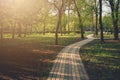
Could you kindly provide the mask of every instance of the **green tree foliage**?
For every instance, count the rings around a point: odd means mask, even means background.
[[[95,30],[95,35],[98,35],[98,17],[99,13],[98,15],[99,11],[98,13],[99,9],[99,1],[97,0],[90,0],[92,1],[86,0],[86,4],[87,4],[89,8],[88,11],[89,9],[88,13],[91,13],[91,17],[92,21],[93,31]],[[94,17],[95,15],[95,19]],[[95,26],[95,27],[94,28],[94,26]]]
[[[113,29],[112,24],[112,20],[110,16],[104,16],[103,18],[103,22],[104,30],[107,31],[111,31],[111,33]]]
[[[99,20],[98,14],[100,10],[99,9],[99,0],[90,0],[92,1],[86,0],[28,0],[0,0],[0,38],[2,38],[4,37],[3,33],[4,34],[8,33],[12,35],[11,37],[14,38],[16,34],[19,37],[25,37],[27,34],[28,33],[34,33],[32,32],[39,33],[43,33],[44,36],[46,32],[51,32],[55,33],[55,43],[58,44],[58,35],[61,31],[61,34],[65,33],[63,34],[69,33],[73,31],[74,32],[80,33],[81,31],[81,38],[84,38],[84,34],[85,30],[95,31],[96,35],[98,34],[98,18]],[[120,15],[118,14],[120,10],[118,4],[119,6],[119,0],[104,0],[109,6],[114,4],[114,9],[113,11],[113,6],[110,7],[112,12],[112,18],[108,17],[110,16],[103,16],[103,23],[104,29],[111,29],[111,18],[113,24],[114,22],[114,28],[112,28],[114,30],[114,36],[118,34],[118,30],[116,33],[115,30],[117,29],[115,26],[116,26],[120,25],[118,21]]]
[[[114,29],[114,39],[117,40],[119,39],[119,35],[118,37],[119,31],[118,25],[119,17],[119,10],[120,4],[120,0],[105,0],[105,1],[110,7],[111,11],[112,21]]]

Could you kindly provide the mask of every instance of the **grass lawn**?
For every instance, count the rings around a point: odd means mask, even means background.
[[[108,33],[110,34],[104,33],[104,38],[107,39],[114,39],[114,34],[112,34]],[[100,38],[100,32],[99,35],[95,36],[96,38]],[[120,36],[120,33],[117,35]]]
[[[72,34],[64,36],[59,37],[59,45],[54,45],[54,35],[52,34],[43,35],[37,34],[31,34],[33,35],[29,35],[25,38],[20,38],[10,39],[10,36],[8,35],[4,35],[5,38],[1,40],[0,41],[0,80],[7,80],[11,79],[18,80],[37,80],[39,78],[41,80],[46,80],[46,79],[48,76],[50,70],[51,70],[53,62],[56,57],[56,56],[61,49],[67,45],[80,40],[78,34],[74,35]]]
[[[88,44],[81,48],[80,53],[81,56],[87,72],[90,78],[90,80],[120,80],[120,41],[109,40],[105,40],[105,43],[104,44],[100,44],[100,41],[98,40],[94,40],[93,42]]]

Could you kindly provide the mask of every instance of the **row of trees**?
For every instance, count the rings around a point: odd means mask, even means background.
[[[24,0],[0,0],[0,38],[3,38],[3,33],[10,33],[12,34],[12,38],[14,38],[15,34],[19,34],[18,35],[20,38],[23,33],[25,37],[27,33],[37,32],[42,33],[45,35],[46,32],[51,32],[55,33],[55,44],[58,44],[58,35],[60,32],[62,36],[62,33],[70,32],[70,30],[80,32],[81,34],[81,38],[84,38],[84,34],[85,30],[89,30],[94,32],[95,35],[98,35],[99,29],[100,29],[101,33],[101,41],[104,41],[104,37],[103,33],[104,29],[113,29],[114,35],[114,39],[118,40],[119,27],[119,23],[118,25],[119,19],[120,14],[119,16],[120,8],[119,10],[120,2],[119,0],[90,0],[92,1],[86,0],[28,0],[30,1]],[[106,5],[107,8],[108,6],[111,10],[111,15],[108,14],[107,16],[102,16],[102,4]],[[98,22],[100,22],[100,27],[99,26]],[[112,25],[111,23],[112,20]]]
[[[57,0],[53,0],[53,3],[56,8],[57,8],[58,12],[58,22],[56,28],[56,45],[58,42],[58,33],[57,35],[58,31],[59,27],[60,27],[62,15],[65,10],[64,11],[64,6],[66,9],[66,4],[68,5],[67,7],[72,6],[70,5],[75,6],[72,8],[76,11],[78,18],[79,26],[81,34],[81,38],[85,38],[84,37],[83,22],[84,24],[83,16],[85,16],[84,13],[85,15],[84,11],[88,13],[89,14],[91,14],[91,19],[92,23],[93,31],[95,30],[95,34],[98,35],[98,20],[99,18],[100,29],[101,41],[104,42],[103,28],[102,15],[102,9],[103,1],[107,6],[107,8],[108,6],[111,10],[112,24],[113,22],[112,26],[113,24],[114,39],[117,40],[119,39],[118,34],[119,36],[119,27],[118,29],[119,16],[120,8],[119,10],[120,4],[120,0],[98,0],[100,1],[96,0],[91,0],[91,2],[88,0],[71,0],[73,1],[69,0],[70,1],[65,0],[61,0],[61,4],[62,5],[58,6],[55,4],[59,2]],[[96,26],[94,29],[94,13],[96,16]],[[67,1],[69,3],[66,3]],[[69,8],[68,8],[68,9],[72,10]]]
[[[57,17],[57,13],[55,8],[52,3],[47,0],[33,0],[35,1],[31,0],[28,1],[24,0],[15,0],[17,1],[13,0],[8,1],[6,0],[1,0],[0,3],[0,31],[1,35],[0,39],[1,38],[3,37],[3,33],[9,32],[7,33],[12,33],[12,37],[13,39],[16,32],[20,38],[22,33],[24,33],[26,36],[26,31],[27,33],[30,32],[28,33],[35,32],[43,32],[41,33],[45,34],[45,32],[55,32],[56,24],[58,19]],[[68,18],[67,20],[68,15],[64,13],[64,18],[62,18],[62,23],[61,25],[65,27],[68,25]],[[75,15],[71,13],[72,15],[70,16],[72,25],[76,25],[78,23],[72,23],[74,22],[73,19],[77,19],[78,18],[73,16]],[[71,27],[71,29],[73,28],[77,30],[77,28]],[[64,29],[65,31],[67,30],[65,29]],[[68,29],[69,31],[69,28]],[[49,31],[46,31],[47,30]]]

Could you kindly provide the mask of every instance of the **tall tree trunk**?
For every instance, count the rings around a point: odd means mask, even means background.
[[[30,34],[34,33],[33,32],[32,26],[30,24]]]
[[[102,17],[102,0],[99,0],[100,6],[100,14],[99,12],[100,17],[99,21],[100,27],[101,33],[100,31],[101,40],[102,44],[104,41],[103,30]]]
[[[3,37],[3,27],[1,25],[0,30],[0,39],[4,38]]]
[[[118,21],[116,19],[114,22],[113,20],[114,28],[114,39],[117,40],[119,39],[118,35],[119,31],[118,28]]]
[[[84,32],[82,22],[80,26],[81,34],[81,38],[84,39]]]
[[[95,0],[95,11],[96,23],[95,31],[95,35],[98,35],[98,9],[97,4],[97,0]]]
[[[44,21],[43,30],[43,35],[45,35],[45,26],[46,26]]]
[[[63,27],[64,33],[65,36],[66,32],[66,21],[65,22],[65,23]],[[64,19],[66,20],[66,17],[65,12],[64,15]]]
[[[95,34],[98,35],[98,12],[96,12],[96,25],[95,30]]]
[[[82,40],[84,37],[84,32],[82,22],[81,15],[77,6],[76,1],[77,0],[74,0],[74,3],[77,10],[77,14],[79,19],[79,24],[81,35]]]
[[[118,29],[120,28],[118,28],[119,14],[119,8],[120,0],[114,0],[116,1],[112,0],[109,0],[111,11],[112,20],[114,29],[114,39],[117,40],[119,39],[118,35],[119,31]]]
[[[58,34],[61,22],[62,16],[62,11],[60,9],[58,16],[58,20],[56,28],[55,37],[55,44],[58,45]]]
[[[92,12],[91,16],[92,14],[92,27],[93,35],[95,33],[94,29],[95,31],[94,24],[94,12]]]
[[[68,3],[68,35],[70,32],[70,3]]]
[[[60,25],[60,31],[62,37],[63,35],[63,33],[61,23]]]
[[[22,28],[20,23],[19,25],[18,32],[18,37],[21,37],[22,35],[21,36],[22,32]]]
[[[15,27],[12,27],[12,39],[16,38],[15,37]]]
[[[66,25],[64,25],[64,36],[66,33]]]
[[[26,37],[27,31],[27,24],[25,27],[24,33],[24,37]]]
[[[62,2],[61,6],[59,8],[54,2],[54,6],[57,8],[58,12],[58,21],[56,26],[55,37],[55,44],[58,45],[58,33],[61,26],[61,22],[63,11],[64,13],[63,7],[64,9],[64,0],[60,1]]]

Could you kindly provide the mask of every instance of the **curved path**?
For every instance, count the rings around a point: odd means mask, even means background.
[[[89,78],[85,70],[84,66],[80,57],[79,52],[80,47],[92,41],[94,38],[92,38],[92,35],[87,36],[88,38],[88,39],[72,44],[62,49],[60,53],[58,55],[55,61],[52,69],[47,80],[89,80]]]

